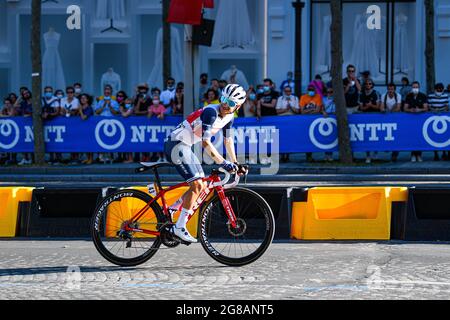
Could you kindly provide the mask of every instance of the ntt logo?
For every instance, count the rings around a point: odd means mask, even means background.
[[[20,131],[18,125],[13,121],[9,119],[0,119],[0,135],[7,140],[12,141],[9,143],[4,143],[0,141],[0,148],[7,150],[11,149],[15,147],[19,141],[20,135]]]
[[[450,137],[450,130],[449,126],[450,118],[449,116],[432,116],[426,120],[423,126],[423,136],[426,142],[430,145],[437,148],[445,148],[450,146],[450,138],[441,142],[437,142],[436,139],[438,137],[444,137],[442,138]],[[430,126],[433,133],[433,138],[430,137]]]
[[[103,120],[98,123],[95,129],[95,138],[99,146],[107,150],[114,150],[120,147],[123,143],[125,139],[126,134],[125,133],[125,128],[121,122],[117,120],[111,120]],[[108,143],[104,141],[105,137],[108,138]],[[109,141],[117,141],[114,143]]]

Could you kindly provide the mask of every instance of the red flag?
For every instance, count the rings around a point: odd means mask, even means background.
[[[210,9],[214,8],[214,0],[204,0],[204,7],[207,8],[212,8]]]
[[[188,0],[190,1],[182,0],[172,0],[170,3],[169,13],[167,21],[170,23],[174,23],[196,25],[201,25],[202,12],[203,0]]]

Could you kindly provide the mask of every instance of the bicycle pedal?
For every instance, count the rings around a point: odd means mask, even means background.
[[[193,243],[189,242],[187,242],[180,239],[181,240],[180,243],[184,245],[189,246]]]

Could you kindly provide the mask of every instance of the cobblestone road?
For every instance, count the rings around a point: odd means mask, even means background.
[[[100,256],[89,241],[16,241],[2,240],[0,244],[0,299],[202,299],[376,299],[448,299],[450,295],[450,244],[428,243],[308,243],[302,242],[274,243],[265,255],[254,264],[240,268],[224,267],[212,260],[203,250],[200,244],[168,250],[164,249],[159,252],[148,263],[136,268],[121,268],[111,265]]]

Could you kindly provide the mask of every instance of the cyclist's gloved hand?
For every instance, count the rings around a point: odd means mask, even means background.
[[[233,173],[237,171],[238,170],[238,166],[230,161],[224,160],[224,161],[221,165],[221,167],[225,169],[227,171],[231,173]]]
[[[249,166],[248,165],[244,165],[237,163],[239,162],[234,162],[236,163],[234,164],[238,166],[237,174],[240,176],[243,176],[248,174],[249,170]]]

